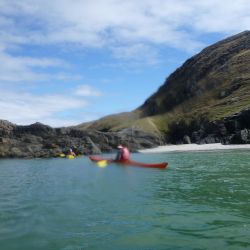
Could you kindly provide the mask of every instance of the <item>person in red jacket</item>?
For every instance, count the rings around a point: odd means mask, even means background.
[[[127,147],[123,145],[120,145],[117,147],[119,151],[118,152],[115,159],[117,161],[126,161],[130,159],[130,153]]]

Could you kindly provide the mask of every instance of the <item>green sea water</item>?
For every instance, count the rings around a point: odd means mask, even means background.
[[[47,249],[77,250],[90,249],[146,249],[250,249],[250,151],[212,151],[210,152],[187,152],[156,154],[133,154],[132,158],[137,161],[150,162],[169,161],[169,168],[165,170],[109,165],[105,168],[99,168],[86,157],[78,158],[74,160],[60,159],[0,160],[0,250],[22,249],[26,250]]]

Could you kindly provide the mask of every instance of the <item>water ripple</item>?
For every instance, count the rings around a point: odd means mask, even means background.
[[[152,249],[250,249],[250,214],[249,210],[250,198],[250,171],[249,167],[250,157],[249,152],[237,151],[234,152],[199,152],[156,154],[134,154],[133,159],[140,161],[150,162],[169,161],[169,168],[165,170],[147,169],[110,165],[104,169],[98,168],[86,158],[77,159],[72,161],[63,159],[39,160],[0,160],[0,232],[1,250],[22,249]]]

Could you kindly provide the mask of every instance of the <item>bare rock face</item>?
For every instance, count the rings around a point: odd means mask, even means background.
[[[206,48],[198,54],[187,60],[183,65],[170,75],[156,93],[146,100],[144,104],[139,109],[146,115],[144,116],[162,114],[170,111],[177,106],[182,104],[190,100],[190,106],[194,106],[192,102],[199,101],[201,106],[205,104],[200,101],[204,101],[207,98],[217,100],[225,98],[231,95],[241,88],[245,87],[250,84],[250,69],[249,65],[250,59],[250,31],[246,31],[228,38]],[[243,95],[241,96],[232,96],[231,102],[240,101]]]
[[[171,124],[171,131],[167,137],[167,141],[177,144],[184,143],[189,143],[187,138],[190,138],[191,143],[203,144],[208,143],[216,143],[220,142],[224,144],[250,144],[250,108],[238,113],[232,116],[226,117],[225,119],[217,121],[200,120],[192,123],[187,123],[183,120],[176,123]]]
[[[239,143],[250,143],[249,139],[250,121],[250,103],[249,99],[250,87],[250,31],[246,31],[228,38],[206,48],[198,54],[189,59],[179,68],[167,78],[165,82],[156,93],[151,96],[139,109],[145,116],[166,115],[177,117],[167,124],[166,142],[170,143],[187,143],[187,136],[191,137],[191,142],[196,143],[210,143],[221,142],[226,144]]]
[[[5,120],[0,120],[0,138],[10,136],[15,126],[15,125]]]
[[[239,130],[250,129],[250,118],[247,111],[250,107],[250,101],[249,97],[250,89],[250,31],[246,31],[216,43],[204,49],[199,53],[189,59],[169,76],[160,88],[152,95],[142,105],[132,112],[122,113],[108,116],[91,123],[85,124],[85,126],[104,131],[114,131],[118,128],[136,127],[142,131],[159,132],[165,137],[167,143],[189,143],[188,136],[192,142],[203,143],[212,143],[216,142],[229,143],[245,143],[246,133]]]
[[[144,104],[134,111],[121,114],[112,115],[94,122],[73,128],[55,128],[39,123],[23,126],[16,125],[4,120],[0,120],[0,157],[55,157],[62,153],[66,153],[72,147],[77,154],[93,154],[104,152],[111,152],[121,143],[125,143],[133,152],[138,149],[155,147],[166,143],[210,143],[221,142],[226,144],[239,143],[250,143],[250,103],[249,99],[250,87],[250,31],[246,31],[226,39],[206,48],[198,54],[186,61],[183,65],[170,75],[156,93],[146,100]],[[147,125],[151,125],[151,132],[146,132]]]
[[[156,146],[163,143],[162,139],[154,135],[135,130],[131,138],[131,131],[127,130],[121,131],[118,133],[104,132],[89,130],[81,130],[70,128],[59,128],[55,129],[49,126],[37,123],[26,126],[21,126],[15,125],[7,121],[0,120],[0,157],[6,157],[13,158],[11,157],[26,158],[36,158],[40,157],[44,158],[51,157],[57,157],[62,153],[68,154],[69,148],[73,148],[76,154],[99,154],[103,152],[111,152],[115,150],[118,144],[123,143],[127,144],[131,151],[135,151],[141,148]]]

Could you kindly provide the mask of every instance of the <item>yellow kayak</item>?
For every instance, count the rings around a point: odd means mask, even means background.
[[[70,155],[65,156],[69,159],[74,159],[76,157],[72,155]]]
[[[58,156],[60,157],[70,159],[74,159],[75,157],[76,156],[70,155],[66,155],[63,153],[62,153]]]

